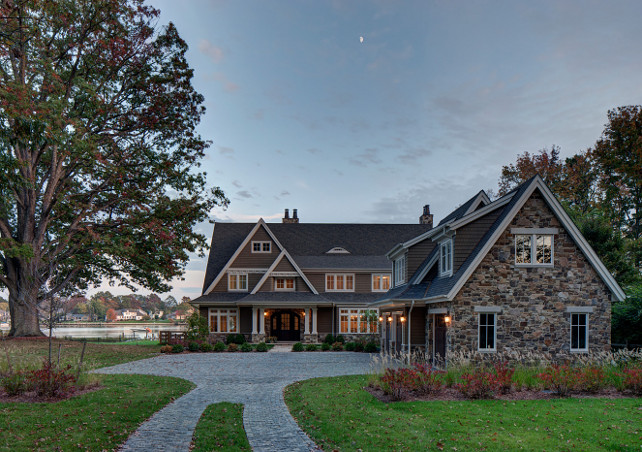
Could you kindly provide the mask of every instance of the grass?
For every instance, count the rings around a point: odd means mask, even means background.
[[[153,348],[150,344],[126,345],[122,343],[91,343],[87,342],[83,365],[84,369],[94,369],[156,356],[159,352],[160,347],[157,342]],[[0,341],[0,372],[7,370],[7,353],[9,354],[11,363],[14,368],[39,367],[48,354],[48,342],[45,338],[36,340],[8,340]],[[57,361],[58,351],[60,347],[60,362],[64,365],[71,364],[75,369],[79,361],[83,344],[77,341],[54,340],[52,347],[52,360]]]
[[[127,375],[101,376],[100,380],[105,387],[97,391],[77,396],[67,400],[53,403],[0,403],[0,424],[3,432],[0,438],[0,450],[34,450],[38,451],[65,450],[80,450],[99,451],[116,449],[145,420],[172,400],[191,390],[195,386],[188,381],[176,378]]]
[[[193,447],[192,452],[207,452],[215,450],[226,451],[252,451],[251,447],[247,439],[243,426],[243,405],[224,402],[208,406],[201,417],[194,433]]]
[[[638,450],[642,437],[642,399],[567,399],[520,401],[443,401],[383,403],[362,389],[368,382],[368,375],[317,379],[296,383],[286,388],[285,399],[292,414],[309,436],[325,450],[508,450],[520,449],[531,450]],[[341,400],[340,417],[337,409],[337,400]]]

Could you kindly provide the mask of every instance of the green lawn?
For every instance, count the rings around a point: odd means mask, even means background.
[[[370,379],[367,375],[316,379],[293,384],[286,389],[285,400],[293,416],[312,439],[325,450],[468,450],[598,450],[639,451],[642,443],[642,399],[566,399],[523,401],[446,401],[382,403],[362,389]]]
[[[93,343],[87,342],[83,363],[85,368],[93,369],[151,357],[159,354],[161,345],[132,345],[120,343]],[[7,370],[7,352],[13,368],[30,367],[39,367],[48,354],[48,342],[45,338],[35,340],[10,340],[0,341],[0,371]],[[78,341],[54,340],[52,350],[53,361],[57,361],[60,347],[61,364],[70,364],[75,368],[79,361],[83,343]]]
[[[224,402],[210,405],[204,412],[194,432],[193,448],[192,452],[207,452],[215,450],[220,451],[250,451],[252,450],[247,439],[243,426],[243,405]]]
[[[195,386],[188,381],[177,378],[123,375],[100,376],[100,381],[105,387],[100,390],[55,403],[0,403],[0,450],[27,450],[46,451],[59,450],[63,451],[78,450],[99,451],[117,449],[139,425],[172,400],[191,390]]]

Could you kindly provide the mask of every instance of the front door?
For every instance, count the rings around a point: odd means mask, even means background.
[[[445,320],[445,314],[435,314],[433,323],[434,327],[434,337],[433,335],[434,343],[434,354],[433,358],[443,362],[446,352],[446,336],[447,326]]]
[[[278,341],[300,341],[300,316],[291,311],[282,311],[274,314],[271,319],[272,325],[272,335],[277,337]]]

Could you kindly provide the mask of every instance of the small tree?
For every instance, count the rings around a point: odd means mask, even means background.
[[[187,322],[187,334],[188,340],[192,341],[197,340],[206,340],[209,334],[209,331],[207,319],[199,314],[198,312],[194,312],[188,317]]]
[[[116,311],[112,308],[111,308],[106,311],[106,320],[110,322],[116,321],[117,317]]]

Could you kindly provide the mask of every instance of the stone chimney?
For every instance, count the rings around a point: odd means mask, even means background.
[[[423,214],[420,216],[419,221],[420,224],[427,224],[431,229],[433,226],[433,216],[430,212],[430,210],[429,205],[424,205],[423,210]]]
[[[299,223],[298,212],[297,214],[297,209],[293,209],[293,214],[292,218],[290,218],[289,213],[289,209],[285,209],[284,218],[283,216],[282,223]]]

